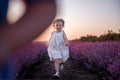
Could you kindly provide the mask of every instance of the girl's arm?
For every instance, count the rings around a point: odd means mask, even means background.
[[[52,40],[53,33],[52,31],[50,38],[48,42],[50,42],[51,38]]]
[[[65,41],[65,45],[68,46],[69,42],[68,44],[68,39],[64,31],[63,32],[63,36]]]

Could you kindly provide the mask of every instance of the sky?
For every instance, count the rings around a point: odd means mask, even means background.
[[[81,36],[92,35],[98,36],[105,33],[108,30],[113,30],[113,32],[118,32],[118,31],[120,28],[120,0],[57,0],[57,11],[58,9],[57,13],[56,18],[61,18],[65,20],[65,27],[63,28],[66,33],[69,40],[76,39],[76,38],[80,38]],[[18,10],[13,9],[16,7],[12,7],[11,5],[11,13],[9,10],[9,15],[16,11],[16,14],[20,15],[16,19],[12,20],[8,20],[12,23],[13,23],[24,13],[25,9],[23,3],[18,0],[13,0],[17,2],[11,2],[11,4],[13,4],[22,3],[19,5],[15,5],[19,7],[16,8],[19,8],[19,11],[23,13],[19,13]],[[41,41],[48,41],[50,37],[51,33],[54,29],[52,26],[49,26],[47,30],[40,36],[36,39],[34,40]],[[21,9],[20,7],[21,5],[22,7]],[[10,17],[8,18],[10,19]]]

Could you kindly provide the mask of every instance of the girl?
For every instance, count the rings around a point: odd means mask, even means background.
[[[55,30],[55,31],[52,32],[51,37],[49,41],[48,50],[48,54],[50,58],[50,61],[54,61],[54,65],[56,73],[55,72],[54,76],[59,77],[60,77],[59,74],[59,68],[63,69],[63,65],[69,57],[69,54],[68,41],[67,37],[64,31],[62,30],[64,26],[64,20],[62,19],[57,19],[53,22],[53,26]]]

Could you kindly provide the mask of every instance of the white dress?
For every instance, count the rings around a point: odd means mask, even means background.
[[[65,41],[63,37],[63,33],[64,35],[63,31],[64,33],[63,29],[61,32],[57,32],[53,31],[52,33],[52,37],[50,41],[49,42],[48,48],[47,51],[48,49],[48,54],[50,58],[51,62],[53,59],[59,59],[65,61],[69,58],[69,50],[68,46],[65,45]]]

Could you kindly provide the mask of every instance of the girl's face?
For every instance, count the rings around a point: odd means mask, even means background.
[[[54,27],[56,30],[57,31],[61,31],[63,27],[63,23],[61,22],[56,22],[54,26]]]

